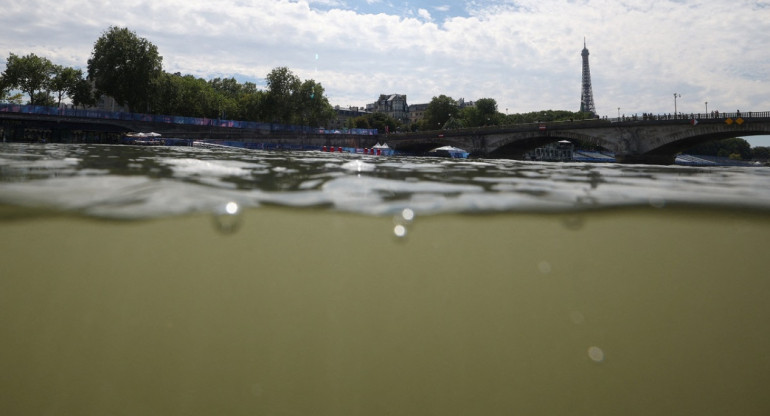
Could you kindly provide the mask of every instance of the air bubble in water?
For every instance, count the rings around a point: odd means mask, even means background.
[[[241,222],[240,207],[236,202],[231,201],[225,204],[224,204],[216,209],[214,215],[214,220],[217,230],[225,234],[230,234],[235,232],[240,226]]]
[[[414,221],[415,215],[414,211],[410,208],[406,208],[393,217],[394,226],[395,224],[393,231],[395,236],[401,239],[402,238],[406,237],[408,231],[407,226],[411,224]]]
[[[415,214],[413,210],[409,208],[405,208],[401,213],[401,217],[406,223],[410,223],[414,220]]]
[[[595,362],[602,362],[605,358],[603,350],[601,348],[594,346],[592,346],[588,348],[588,354],[589,358]]]
[[[579,325],[585,323],[585,318],[583,314],[581,312],[577,311],[574,311],[570,312],[570,318],[572,322]]]

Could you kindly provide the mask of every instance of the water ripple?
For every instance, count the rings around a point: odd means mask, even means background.
[[[359,155],[289,152],[267,152],[238,149],[217,150],[179,147],[138,147],[124,146],[0,144],[0,203],[13,206],[40,207],[92,216],[116,218],[141,218],[216,210],[228,202],[237,203],[240,209],[268,204],[291,207],[311,207],[374,215],[397,215],[407,208],[418,215],[444,213],[529,212],[573,211],[629,206],[663,208],[683,204],[714,207],[750,207],[763,210],[770,208],[770,169],[765,167],[698,168],[674,166],[525,162],[506,160],[456,160],[429,158],[363,157]],[[407,224],[396,224],[400,233],[406,234]]]

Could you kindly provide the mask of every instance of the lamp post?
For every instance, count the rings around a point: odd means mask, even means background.
[[[675,93],[673,94],[674,98],[675,109],[674,116],[676,118],[678,118],[677,108],[677,104],[676,102],[677,98],[681,98],[681,94]]]
[[[705,109],[707,116],[708,114],[708,103],[706,100],[705,105]]]
[[[618,121],[620,121],[620,110],[621,108],[619,107],[617,108],[618,112]]]

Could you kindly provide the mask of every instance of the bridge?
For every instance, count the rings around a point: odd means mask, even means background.
[[[387,136],[387,143],[392,148],[402,151],[419,153],[435,147],[449,145],[462,148],[477,156],[521,159],[526,152],[553,142],[562,140],[579,141],[584,144],[597,145],[614,153],[619,163],[673,164],[677,154],[695,145],[713,140],[755,135],[770,135],[770,112],[737,112],[714,114],[693,114],[676,118],[660,115],[651,115],[639,118],[604,119],[523,124],[514,126],[498,126],[470,129],[462,129]]]
[[[28,106],[0,105],[0,139],[14,141],[28,141],[40,138],[57,142],[90,142],[115,143],[124,133],[132,131],[153,131],[169,137],[267,144],[273,147],[372,147],[377,143],[386,143],[395,150],[407,153],[420,154],[434,148],[448,145],[461,148],[478,157],[520,159],[529,151],[555,141],[568,140],[599,146],[614,153],[617,161],[627,163],[673,164],[677,154],[697,144],[713,140],[755,135],[770,135],[770,112],[758,112],[699,114],[675,117],[663,115],[650,115],[639,118],[599,119],[524,124],[410,133],[377,134],[369,130],[356,130],[336,132],[271,124],[161,116],[137,115],[89,111],[65,112],[55,109],[29,111]]]

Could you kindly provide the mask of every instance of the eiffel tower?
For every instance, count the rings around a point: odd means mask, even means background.
[[[592,91],[590,71],[588,58],[589,54],[584,37],[584,47],[581,54],[582,56],[582,78],[581,101],[580,112],[587,112],[594,116],[596,115],[596,111]]]

